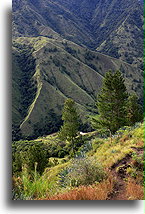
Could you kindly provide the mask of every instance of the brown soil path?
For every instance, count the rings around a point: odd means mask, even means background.
[[[128,154],[128,155],[117,163],[112,166],[111,168],[111,172],[115,180],[115,184],[114,185],[113,190],[108,196],[107,200],[128,200],[127,198],[125,188],[126,190],[126,185],[125,178],[127,178],[126,171],[126,170],[130,165],[132,159],[130,154]],[[139,155],[143,155],[144,151],[144,148],[140,148],[132,147],[133,151],[134,151]],[[121,168],[118,168],[119,167]]]

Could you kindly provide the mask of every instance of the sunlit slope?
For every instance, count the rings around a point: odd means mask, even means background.
[[[142,96],[142,71],[122,61],[89,50],[66,40],[57,40],[44,37],[30,38],[23,37],[15,39],[13,42],[14,61],[13,72],[14,76],[13,107],[13,123],[16,123],[20,125],[23,136],[29,136],[34,137],[51,133],[57,131],[61,124],[61,113],[64,102],[66,98],[73,98],[77,104],[81,117],[85,120],[85,115],[93,112],[97,93],[100,89],[103,77],[106,71],[110,69],[115,70],[120,69],[125,77],[127,87],[129,91],[135,90],[141,98]],[[29,92],[29,98],[27,102],[25,101],[24,96],[20,91],[19,79],[16,77],[23,79],[26,75],[30,76],[24,82],[25,86]],[[15,114],[17,103],[16,105],[17,100],[23,98],[24,101],[22,105],[25,109],[23,116],[20,110],[17,108],[17,114]],[[26,60],[20,60],[24,54],[22,50],[24,47],[32,51],[28,54],[29,62],[26,55]],[[27,62],[28,69],[24,70]],[[28,81],[30,85],[26,85]],[[17,59],[15,55],[18,55]]]
[[[93,49],[97,49],[101,52],[114,57],[122,59],[131,64],[134,64],[143,69],[143,4],[137,0],[109,0],[105,1],[99,0],[38,0],[20,0],[22,1],[13,0],[13,14],[12,27],[13,37],[25,36],[29,37],[33,36],[45,36],[51,38],[63,38],[88,47]]]

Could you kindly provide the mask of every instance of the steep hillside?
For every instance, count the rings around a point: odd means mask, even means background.
[[[142,119],[141,106],[137,104],[137,98],[143,107],[144,96],[143,87],[144,83],[143,50],[143,24],[143,0],[13,0],[12,29],[12,155],[12,200],[143,200],[144,194],[143,190],[144,182],[143,174],[144,164],[144,125]],[[132,93],[136,92],[138,98]],[[98,111],[96,105],[96,100],[98,104]]]
[[[72,158],[70,151],[70,143],[60,141],[57,134],[49,135],[48,136],[31,141],[23,141],[13,142],[12,146],[13,156],[13,200],[143,200],[144,196],[144,181],[143,177],[144,159],[144,125],[139,123],[132,127],[127,127],[118,131],[111,141],[110,138],[99,137],[96,132],[86,133],[82,138],[81,145],[76,140],[75,145],[75,156]],[[27,166],[23,167],[22,171],[20,170],[23,163],[28,163],[29,169]],[[43,173],[41,176],[37,173],[43,168]],[[34,170],[34,161],[38,160],[35,163],[35,173],[31,171]]]
[[[143,69],[143,4],[136,0],[125,0],[121,1],[117,0],[109,0],[105,1],[99,0],[95,1],[83,0],[84,1],[76,0],[36,0],[38,1],[30,0],[25,0],[19,1],[13,0],[13,37],[24,36],[37,36],[41,35],[53,38],[58,38],[62,37],[79,44],[85,45],[88,47],[114,57],[122,59],[131,64],[134,64]]]
[[[108,37],[97,49],[97,50],[109,55],[112,56],[119,58],[131,64],[133,64],[142,69],[143,69],[143,12],[142,7],[143,6],[139,5],[133,10],[129,11],[129,13],[125,16],[125,20],[112,32],[110,33]]]
[[[13,0],[13,35],[14,37],[23,36],[37,36],[41,35],[46,36],[52,38],[57,38],[64,37],[77,43],[88,44],[92,42],[92,38],[90,37],[90,33],[82,20],[69,11],[68,9],[62,6],[62,4],[59,4],[54,1],[44,0],[40,1],[40,0],[35,1],[33,0],[26,0],[28,1],[23,0],[21,1]]]
[[[144,72],[124,62],[87,49],[66,40],[57,40],[44,37],[30,38],[22,37],[14,40],[13,43],[13,89],[13,124],[20,126],[23,137],[27,136],[31,137],[35,137],[57,131],[61,124],[61,113],[64,102],[66,98],[73,98],[77,104],[80,115],[85,124],[86,119],[83,115],[90,114],[95,110],[94,108],[96,96],[101,86],[103,75],[110,69],[115,70],[120,69],[125,77],[127,89],[130,91],[136,91],[141,99],[143,95],[142,85],[143,86],[142,76]]]

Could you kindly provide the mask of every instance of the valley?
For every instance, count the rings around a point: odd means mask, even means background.
[[[144,200],[144,127],[143,106],[144,96],[143,87],[144,83],[143,48],[143,1],[132,0],[18,0],[13,0],[12,10],[12,200]]]
[[[29,38],[25,37],[21,37],[14,40],[13,44],[14,46],[13,50],[14,54],[14,63],[15,61],[16,55],[20,62],[16,62],[17,69],[14,68],[13,78],[17,78],[13,82],[14,90],[18,93],[14,93],[13,98],[13,123],[19,125],[22,132],[22,136],[26,137],[36,137],[58,131],[61,124],[61,113],[65,99],[70,98],[74,99],[79,109],[84,126],[87,122],[86,121],[85,114],[92,114],[96,111],[95,106],[95,101],[102,84],[102,80],[105,74],[109,70],[121,70],[125,78],[127,88],[130,93],[134,91],[138,94],[141,102],[143,99],[143,74],[142,70],[138,69],[131,65],[123,61],[87,49],[67,40],[57,40],[44,37]],[[23,59],[23,47],[28,49],[29,61],[29,76],[23,76],[24,80],[30,78],[32,83],[25,82],[28,84],[28,88],[25,93],[21,94],[20,89],[21,88],[20,81],[21,75],[25,72],[22,68],[25,64],[25,59]],[[18,109],[19,104],[17,102],[22,103],[20,102],[26,103]],[[31,69],[31,65],[33,61],[36,63]],[[23,101],[23,97],[27,98],[27,102]],[[28,93],[30,94],[30,98],[28,98]]]

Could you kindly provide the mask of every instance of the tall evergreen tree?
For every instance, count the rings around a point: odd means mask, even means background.
[[[72,144],[72,148],[74,148],[75,139],[77,135],[79,127],[79,117],[76,110],[75,103],[72,99],[68,99],[65,101],[64,108],[62,114],[63,125],[62,126],[60,130],[59,137],[59,138],[63,140],[67,140]]]
[[[128,97],[127,108],[127,117],[128,125],[131,125],[129,126],[133,125],[137,122],[141,121],[143,118],[143,112],[142,108],[140,104],[138,104],[138,98],[136,94],[132,94]]]
[[[99,115],[96,119],[95,116],[92,120],[93,124],[97,127],[101,127],[106,129],[110,131],[111,135],[117,131],[118,129],[126,124],[126,106],[128,95],[124,82],[124,78],[122,76],[120,71],[113,72],[109,71],[110,72],[107,72],[103,81],[103,84],[102,89],[99,95],[98,94],[97,105]]]

